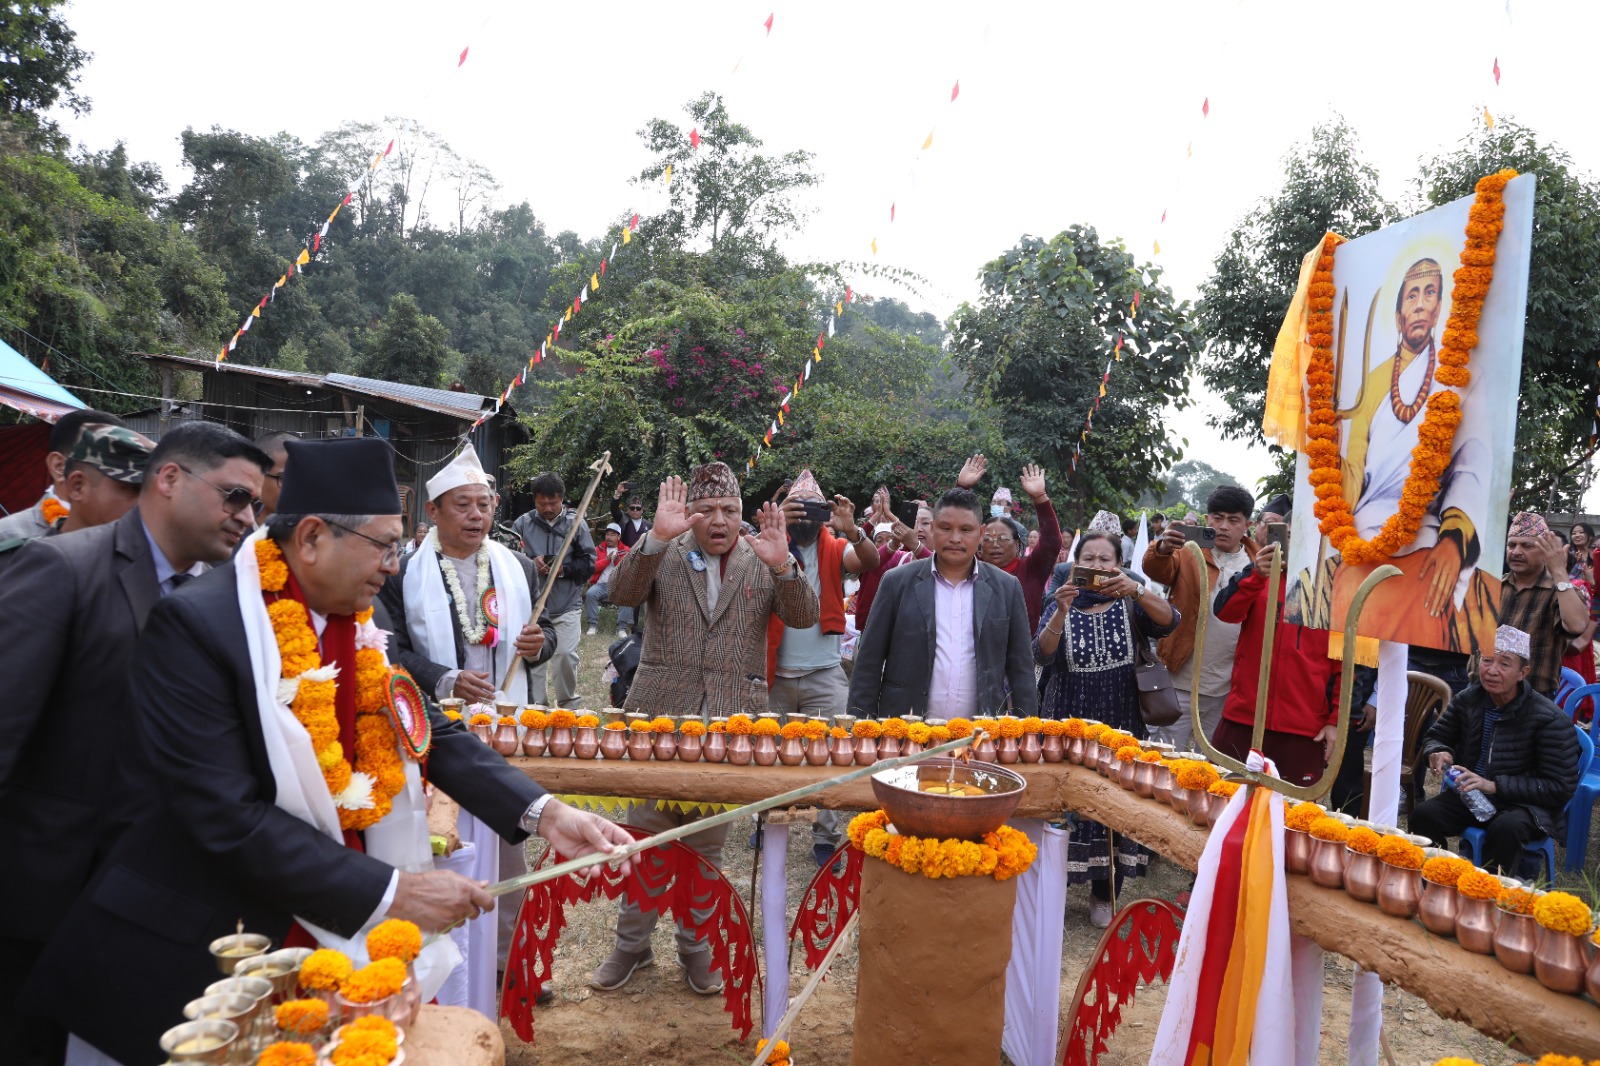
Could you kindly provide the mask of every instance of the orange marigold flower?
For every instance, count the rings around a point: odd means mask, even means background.
[[[1208,787],[1208,793],[1231,798],[1241,788],[1239,781],[1219,780]]]
[[[1366,826],[1354,826],[1350,831],[1345,841],[1347,848],[1352,851],[1363,854],[1373,854],[1377,852],[1379,843],[1382,838],[1377,832]]]
[[[1142,749],[1136,744],[1130,744],[1117,748],[1114,754],[1116,759],[1120,762],[1132,762],[1137,760],[1143,753]]]
[[[754,721],[750,716],[741,713],[730,716],[727,725],[727,732],[734,735],[749,735],[753,732]]]
[[[830,737],[834,739],[846,739],[852,734],[844,728],[835,726],[830,728],[828,732]]]
[[[1455,886],[1460,876],[1473,867],[1467,860],[1454,856],[1442,855],[1425,860],[1421,871],[1424,878],[1433,883],[1445,886]]]
[[[854,723],[852,727],[852,733],[854,737],[869,739],[878,739],[882,734],[882,728],[877,722],[867,719],[863,719]]]
[[[1070,738],[1082,738],[1086,735],[1087,724],[1083,719],[1072,717],[1062,721],[1063,734]]]
[[[909,723],[907,730],[907,738],[913,742],[925,746],[930,742],[932,729],[924,723]]]
[[[804,736],[811,740],[823,739],[828,736],[829,728],[825,721],[813,719],[803,723]]]
[[[1163,753],[1159,750],[1143,751],[1138,757],[1139,761],[1149,763],[1158,763],[1163,761]]]
[[[727,721],[713,720],[708,727],[708,733],[715,734],[725,734],[728,730]]]
[[[1535,919],[1540,925],[1553,932],[1579,936],[1587,935],[1593,926],[1593,917],[1590,908],[1583,900],[1567,892],[1551,891],[1541,896],[1534,902],[1532,912]]]
[[[934,745],[946,743],[954,739],[948,726],[944,725],[930,727],[930,739]]]
[[[999,737],[1005,739],[1016,739],[1021,737],[1024,731],[1023,725],[1020,719],[1010,716],[1006,716],[999,719],[996,724],[996,732]]]
[[[669,734],[675,732],[676,726],[672,718],[664,716],[658,716],[651,719],[650,724],[650,728],[653,733],[660,734]]]
[[[340,992],[348,1000],[355,1003],[372,1003],[396,994],[400,991],[406,976],[406,965],[398,959],[387,958],[374,961],[350,974],[341,985]]]
[[[488,725],[492,724],[493,720],[492,716],[486,713],[480,712],[472,715],[469,720],[469,724],[475,726]]]
[[[340,1040],[331,1053],[330,1060],[335,1066],[387,1066],[396,1056],[398,1049],[397,1040],[392,1036],[371,1030],[357,1030],[341,1034]]]
[[[1380,860],[1391,866],[1412,870],[1420,870],[1424,861],[1424,853],[1421,848],[1403,836],[1395,835],[1386,835],[1379,841],[1376,852]]]
[[[1531,914],[1536,896],[1532,892],[1521,887],[1503,888],[1496,904],[1503,910],[1517,914]]]
[[[496,717],[496,726],[516,726],[518,722],[517,718],[509,715],[504,715]]]
[[[577,717],[575,713],[566,709],[555,709],[549,712],[549,723],[552,728],[574,728],[577,723]]]
[[[1308,831],[1313,821],[1322,816],[1325,812],[1321,806],[1313,802],[1300,802],[1285,812],[1285,824],[1286,828],[1302,831]]]
[[[628,729],[633,732],[650,732],[651,726],[649,720],[638,719],[628,722]]]
[[[1456,883],[1457,891],[1464,897],[1478,899],[1497,900],[1503,887],[1499,879],[1479,869],[1473,868],[1460,873]]]
[[[779,723],[774,718],[762,717],[756,720],[752,731],[754,736],[778,736],[781,730]]]
[[[702,722],[696,719],[688,719],[680,726],[680,733],[685,736],[701,737],[707,734],[707,726]]]
[[[907,723],[901,717],[889,717],[882,722],[882,735],[893,739],[902,740],[907,737]]]
[[[782,725],[779,731],[780,736],[785,740],[794,739],[801,739],[804,735],[804,723],[791,721]]]
[[[269,538],[264,538],[256,542],[255,551],[261,578],[261,586],[264,592],[280,592],[287,584],[288,570],[281,551],[277,544]]]
[[[380,923],[367,934],[366,941],[369,957],[374,960],[384,958],[396,958],[409,963],[416,958],[422,947],[422,937],[419,926],[409,921],[398,919],[389,919]]]
[[[304,960],[299,971],[299,985],[304,989],[320,991],[336,991],[354,970],[350,959],[341,952],[330,949],[318,949]]]
[[[965,718],[956,717],[946,721],[945,726],[953,739],[961,739],[972,735],[974,728],[972,722]]]
[[[1068,720],[1052,719],[1045,719],[1040,730],[1043,735],[1059,737],[1067,735]]]
[[[275,1021],[279,1030],[296,1035],[304,1035],[316,1032],[328,1024],[329,1016],[329,1004],[323,999],[292,999],[278,1005],[275,1009]]]
[[[576,727],[581,728],[594,728],[598,727],[600,723],[597,715],[587,713],[577,716]]]
[[[296,1042],[275,1042],[264,1048],[255,1060],[256,1066],[314,1066],[316,1059],[316,1053],[309,1044]]]
[[[1344,823],[1331,817],[1322,816],[1315,819],[1309,827],[1308,832],[1314,837],[1318,839],[1340,842],[1347,841],[1350,830]]]

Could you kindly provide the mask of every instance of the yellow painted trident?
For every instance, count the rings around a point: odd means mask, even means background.
[[[1262,772],[1250,770],[1247,765],[1217,750],[1204,732],[1200,714],[1200,668],[1211,601],[1208,569],[1202,549],[1192,541],[1185,548],[1195,556],[1200,585],[1200,608],[1196,626],[1190,712],[1192,728],[1199,751],[1211,762],[1255,783],[1297,800],[1316,800],[1330,791],[1342,760],[1348,736],[1351,693],[1355,664],[1356,628],[1367,597],[1379,583],[1402,572],[1388,563],[1378,567],[1362,581],[1350,605],[1344,622],[1344,653],[1339,690],[1338,725],[1334,751],[1320,781],[1310,786],[1294,785]],[[1274,555],[1268,578],[1267,617],[1262,650],[1251,746],[1259,752],[1265,737],[1272,653],[1279,614],[1278,594],[1283,576],[1284,554],[1281,547]]]

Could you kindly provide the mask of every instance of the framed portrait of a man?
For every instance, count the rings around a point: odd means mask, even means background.
[[[1470,356],[1471,382],[1458,389],[1462,412],[1444,472],[1415,539],[1387,561],[1402,572],[1379,585],[1368,600],[1358,629],[1359,635],[1456,652],[1493,648],[1506,536],[1532,230],[1534,177],[1524,174],[1506,185],[1504,224],[1496,246],[1494,270]],[[1431,396],[1448,387],[1436,381],[1440,340],[1450,312],[1454,273],[1460,264],[1472,195],[1339,246],[1333,265],[1335,407],[1340,431],[1341,487],[1360,537],[1371,541],[1398,510]],[[1363,579],[1380,564],[1347,565],[1319,529],[1305,452],[1300,453],[1297,469],[1287,617],[1319,628],[1342,629],[1350,602]]]

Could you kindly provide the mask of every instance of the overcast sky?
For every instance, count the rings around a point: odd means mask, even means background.
[[[93,112],[64,122],[74,139],[96,149],[124,140],[133,158],[158,162],[180,188],[179,132],[215,125],[261,136],[284,130],[308,140],[346,121],[412,116],[495,173],[506,201],[527,200],[547,226],[591,236],[645,199],[628,181],[647,161],[636,132],[654,115],[680,119],[683,102],[710,88],[773,150],[809,149],[822,176],[807,227],[787,243],[792,255],[827,260],[868,260],[876,237],[879,263],[911,269],[929,279],[920,295],[865,281],[864,291],[900,296],[943,317],[975,291],[975,271],[1026,233],[1046,237],[1083,222],[1147,259],[1159,238],[1161,267],[1180,297],[1192,298],[1236,220],[1281,183],[1281,155],[1335,111],[1353,123],[1391,198],[1407,200],[1421,160],[1453,147],[1485,109],[1532,126],[1592,174],[1600,164],[1593,47],[1600,25],[1600,4],[1579,0],[1355,0],[1334,4],[1263,0],[1148,0],[1142,3],[883,2],[695,0],[691,3],[315,2],[73,0],[66,16],[93,58],[81,81]],[[1173,420],[1188,452],[1250,483],[1268,468],[1265,452],[1216,441],[1198,406]]]

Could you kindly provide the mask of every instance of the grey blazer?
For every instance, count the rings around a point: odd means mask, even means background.
[[[882,580],[866,628],[858,641],[848,701],[849,713],[866,718],[925,712],[929,705],[936,646],[935,599],[933,560],[917,560],[889,571]],[[1038,711],[1038,693],[1032,662],[1031,635],[1022,587],[1015,577],[981,560],[977,565],[973,610],[977,706],[965,710],[966,717],[996,713],[1008,706],[1016,713],[1033,716]]]

